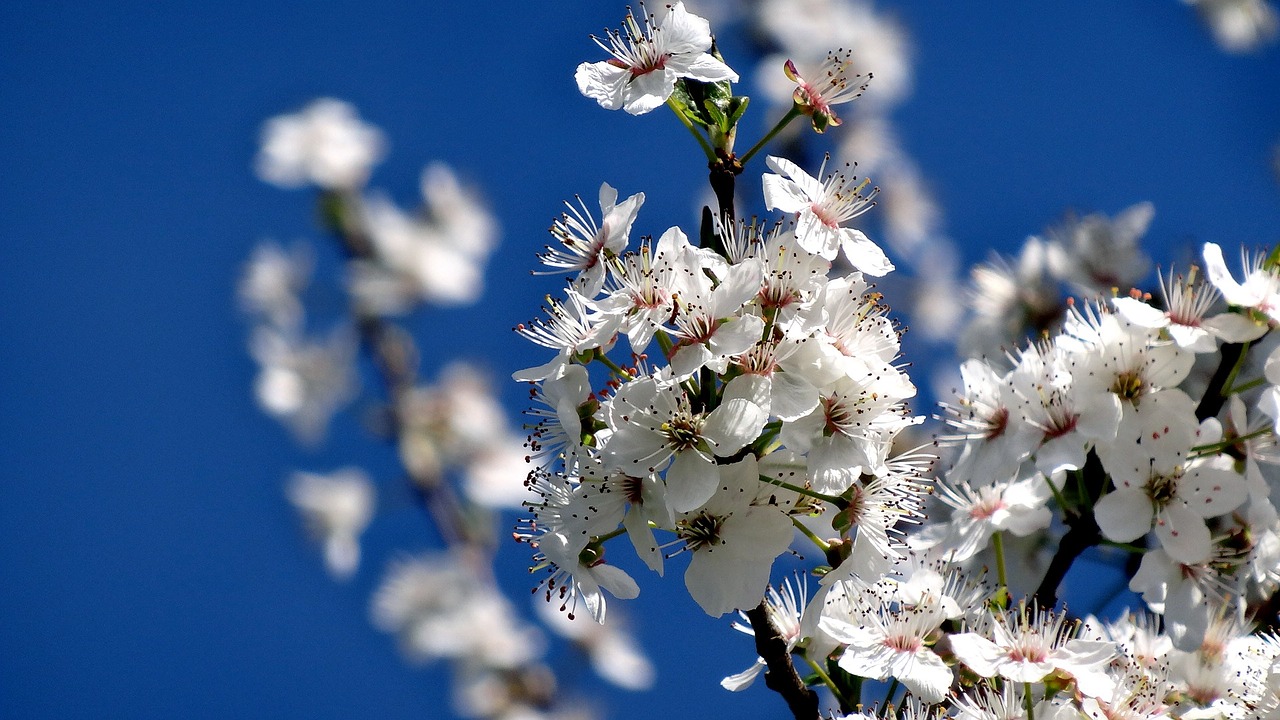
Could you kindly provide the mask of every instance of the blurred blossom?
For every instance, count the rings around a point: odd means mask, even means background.
[[[498,236],[498,228],[496,220],[488,210],[483,198],[474,190],[461,184],[452,169],[444,163],[435,162],[428,165],[422,173],[420,187],[429,218],[444,230],[453,245],[470,257],[483,259],[495,248]]]
[[[436,384],[419,386],[403,397],[397,409],[400,423],[400,452],[402,460],[414,478],[435,480],[441,477],[445,467],[453,465],[468,465],[515,442],[508,427],[504,410],[494,396],[487,377],[463,363],[454,363],[443,369]],[[516,486],[521,485],[526,468],[511,480]],[[487,458],[492,462],[501,462],[496,458]],[[493,489],[488,494],[498,494]]]
[[[1036,237],[1028,237],[1015,266],[998,257],[988,263],[975,266],[971,272],[972,287],[970,299],[974,316],[958,341],[962,353],[971,357],[977,357],[1019,344],[1028,331],[1046,329],[1060,318],[1062,311],[1058,286],[1050,274],[1045,243]]]
[[[478,569],[451,555],[436,554],[409,559],[392,564],[372,600],[372,618],[378,629],[398,635],[403,650],[411,659],[426,661],[442,658],[459,659],[488,668],[507,669],[518,667],[540,656],[543,643],[540,634],[520,620],[502,595],[482,581]]]
[[[774,103],[790,103],[795,86],[779,69],[788,58],[802,67],[818,67],[831,50],[848,50],[852,67],[861,72],[869,71],[875,76],[858,104],[884,108],[896,105],[911,92],[910,49],[906,34],[895,20],[875,10],[871,3],[858,0],[772,0],[758,5],[756,26],[771,37],[781,48],[780,54],[766,56],[760,63],[757,78],[763,93]]]
[[[1112,219],[1100,214],[1092,214],[1080,219],[1068,218],[1063,224],[1048,230],[1048,263],[1054,275],[1065,280],[1086,295],[1109,294],[1114,287],[1124,292],[1144,278],[1150,268],[1150,260],[1141,249],[1140,240],[1146,232],[1154,215],[1154,206],[1148,202],[1140,202],[1122,211]]]
[[[477,196],[459,184],[450,169],[440,164],[432,164],[423,173],[424,208],[420,214],[410,215],[382,196],[369,197],[364,206],[363,223],[378,260],[356,263],[351,278],[352,292],[367,311],[377,314],[396,314],[408,311],[418,301],[442,304],[467,304],[477,300],[481,292],[484,265],[497,240],[497,224]]]
[[[1220,48],[1228,52],[1243,53],[1256,50],[1274,39],[1279,24],[1275,8],[1264,0],[1183,0],[1195,8],[1201,19],[1208,27]]]
[[[258,244],[244,270],[238,289],[241,305],[245,311],[264,320],[280,330],[298,330],[302,327],[305,313],[299,296],[309,283],[313,265],[312,252],[306,244],[298,243],[286,250],[275,242],[265,241]]]
[[[355,335],[346,327],[335,328],[325,340],[309,340],[265,326],[258,326],[250,339],[250,352],[261,367],[255,382],[255,393],[262,409],[287,426],[302,442],[315,443],[321,439],[332,416],[354,396],[357,386],[354,363],[357,347]]]
[[[571,618],[569,614],[559,610],[558,605],[535,599],[534,604],[539,616],[548,627],[558,634],[572,641],[587,654],[594,670],[602,677],[617,686],[631,690],[645,690],[652,686],[656,671],[631,634],[620,628],[616,621],[616,614],[609,615],[606,623],[597,623],[594,619],[580,615]]]
[[[524,482],[529,470],[529,454],[524,439],[508,433],[501,433],[489,446],[478,451],[470,461],[465,472],[464,489],[469,499],[476,503],[495,509],[523,510],[525,501],[537,499]]]
[[[390,313],[407,311],[418,298],[434,303],[459,304],[474,302],[480,294],[482,283],[481,269],[475,259],[460,247],[437,225],[406,213],[386,198],[376,196],[366,201],[364,217],[365,226],[380,263],[359,266],[354,277],[354,293],[372,309],[380,309]]]
[[[261,147],[255,162],[255,168],[260,179],[283,188],[296,188],[311,184],[330,190],[356,189],[366,182],[371,168],[384,156],[384,138],[378,129],[361,121],[353,106],[338,100],[325,98],[314,101],[298,113],[278,116],[268,121],[262,130]]]
[[[373,486],[366,474],[358,468],[346,467],[327,475],[297,472],[290,479],[286,492],[290,502],[301,512],[309,530],[322,545],[327,569],[335,578],[346,579],[357,569],[360,559],[359,536],[373,516],[375,499]]]

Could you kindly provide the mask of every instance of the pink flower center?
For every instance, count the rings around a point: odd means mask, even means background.
[[[657,70],[663,69],[670,55],[663,53],[659,53],[652,56],[647,52],[642,53],[642,62],[637,65],[629,68],[633,79]]]
[[[998,511],[1005,508],[1007,506],[999,495],[984,498],[972,507],[969,513],[972,518],[976,520],[985,520],[990,518]]]
[[[884,638],[883,644],[887,647],[898,652],[915,652],[921,647],[922,643],[920,638],[910,635],[895,635]]]
[[[1026,644],[1022,645],[1015,645],[1010,649],[1009,658],[1015,662],[1044,663],[1047,659],[1047,653],[1044,648],[1036,644]]]
[[[817,202],[811,204],[810,209],[819,220],[826,226],[833,229],[838,227],[838,221],[831,217],[829,210]]]

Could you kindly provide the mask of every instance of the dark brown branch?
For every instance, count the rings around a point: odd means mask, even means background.
[[[791,662],[791,654],[786,641],[769,618],[766,604],[763,600],[756,608],[746,611],[746,616],[751,624],[755,637],[756,652],[766,663],[765,683],[767,687],[781,695],[786,702],[796,720],[816,720],[820,718],[817,694],[805,685]]]
[[[1053,557],[1042,581],[1033,596],[1039,608],[1050,609],[1057,604],[1057,590],[1076,559],[1087,549],[1097,544],[1103,539],[1091,509],[1083,514],[1066,519],[1070,529],[1061,539],[1057,553]]]
[[[1063,580],[1078,557],[1086,550],[1102,541],[1102,535],[1093,513],[1093,506],[1108,481],[1108,476],[1096,452],[1091,450],[1081,471],[1083,475],[1083,496],[1078,499],[1079,507],[1074,513],[1063,507],[1064,522],[1069,528],[1060,541],[1059,546],[1040,584],[1034,593],[1034,598],[1039,608],[1052,610],[1057,602],[1057,592]]]
[[[1226,383],[1240,359],[1246,345],[1239,343],[1226,343],[1221,347],[1222,359],[1209,384],[1196,410],[1197,419],[1202,421],[1210,417],[1215,417],[1221,409],[1226,399],[1223,393]]]

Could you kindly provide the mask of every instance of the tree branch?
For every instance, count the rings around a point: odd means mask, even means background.
[[[818,695],[806,686],[792,664],[790,651],[785,640],[769,618],[766,604],[763,600],[756,608],[746,611],[746,616],[751,624],[755,637],[756,652],[766,663],[765,683],[767,687],[781,695],[786,702],[796,720],[819,720]]]

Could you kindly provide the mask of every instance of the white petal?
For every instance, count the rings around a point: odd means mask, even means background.
[[[1094,506],[1094,515],[1104,536],[1115,542],[1130,542],[1146,534],[1151,528],[1154,512],[1151,502],[1142,490],[1135,488],[1120,488],[1101,498]]]
[[[992,677],[996,675],[1000,664],[1007,659],[1006,653],[997,645],[984,637],[975,633],[962,633],[951,636],[950,642],[953,652],[957,657],[976,673],[984,677]]]
[[[1175,501],[1165,506],[1156,516],[1155,532],[1165,550],[1173,559],[1185,564],[1199,564],[1208,558],[1212,549],[1212,541],[1210,533],[1203,519],[1183,503]]]
[[[1241,343],[1258,339],[1269,329],[1265,323],[1256,322],[1242,314],[1226,312],[1201,321],[1202,326],[1211,329],[1215,334],[1226,342]]]
[[[916,652],[908,671],[901,678],[904,685],[926,703],[938,703],[943,700],[954,678],[952,671],[937,654],[925,647]]]
[[[795,213],[810,206],[812,200],[804,196],[803,191],[796,183],[776,174],[764,174],[763,179],[763,190],[766,209],[779,210],[785,213]]]
[[[705,82],[713,82],[724,81],[737,82],[739,78],[738,74],[721,61],[707,53],[703,53],[692,60],[687,66],[682,74],[693,79]]]
[[[784,421],[793,421],[807,414],[816,408],[819,400],[819,394],[816,388],[797,373],[777,372],[772,377],[770,410],[774,416]]]
[[[1147,303],[1132,297],[1120,297],[1112,299],[1112,304],[1120,317],[1133,324],[1146,328],[1161,328],[1169,325],[1169,319],[1165,312],[1155,308]]]
[[[607,62],[581,63],[575,73],[575,79],[581,94],[595,100],[605,109],[615,110],[623,106],[623,89],[630,78],[630,69],[620,68]]]
[[[1201,467],[1189,472],[1179,483],[1178,494],[1179,498],[1185,501],[1190,509],[1202,518],[1210,518],[1225,514],[1235,509],[1243,503],[1247,497],[1247,489],[1242,477],[1233,471],[1210,467]]]
[[[839,229],[840,243],[846,257],[853,266],[864,273],[876,277],[881,277],[894,270],[894,266],[889,260],[881,248],[860,231],[852,228]]]
[[[614,566],[606,564],[595,565],[591,570],[598,584],[619,599],[633,599],[639,595],[639,587],[632,577],[624,571]]]
[[[766,665],[765,661],[761,658],[757,658],[756,662],[746,670],[740,673],[726,677],[720,682],[721,686],[727,690],[736,692],[744,689],[750,686],[758,675],[765,669]]]
[[[768,420],[768,413],[758,405],[742,398],[733,398],[724,402],[708,415],[702,429],[702,434],[712,446],[713,453],[719,457],[729,457],[757,438]]]
[[[676,458],[666,473],[667,487],[666,501],[675,512],[686,512],[694,510],[705,504],[714,494],[720,483],[720,471],[717,465],[694,450],[687,450],[676,454]]]

